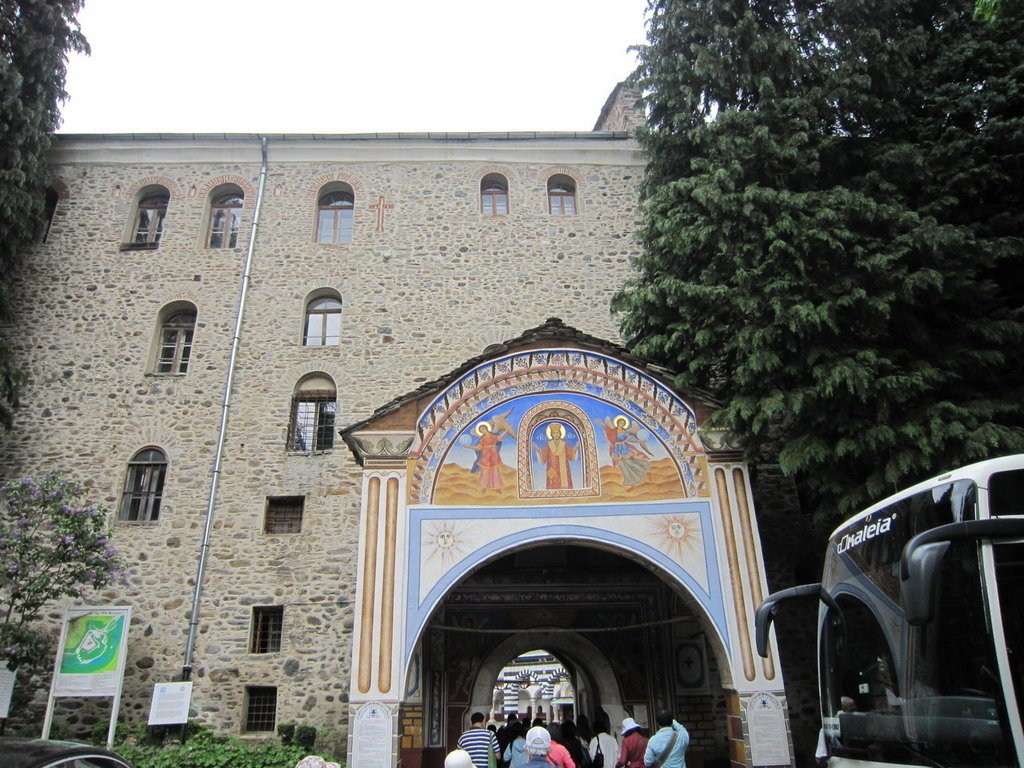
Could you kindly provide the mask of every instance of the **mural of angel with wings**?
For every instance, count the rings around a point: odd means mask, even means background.
[[[636,422],[631,423],[625,415],[619,414],[612,418],[606,417],[604,422],[598,422],[602,426],[609,446],[609,453],[614,467],[618,468],[622,475],[625,486],[635,486],[645,479],[649,469],[649,462],[653,454],[642,437],[640,425]]]
[[[515,432],[507,420],[510,410],[492,417],[491,421],[479,421],[471,432],[478,439],[467,446],[476,453],[476,460],[470,470],[478,476],[480,486],[485,489],[502,489],[504,482],[501,471],[504,464],[500,454],[501,443],[505,435],[515,441]]]

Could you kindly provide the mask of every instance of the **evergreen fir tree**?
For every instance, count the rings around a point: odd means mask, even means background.
[[[718,422],[746,439],[751,458],[771,454],[825,516],[844,514],[929,474],[994,455],[1024,450],[1024,395],[1018,351],[1024,334],[1022,191],[1024,181],[1024,27],[1020,11],[1005,11],[994,24],[974,20],[971,2],[947,0],[826,0],[653,0],[637,77],[648,99],[649,123],[640,135],[650,161],[642,191],[643,245],[637,275],[614,300],[634,351],[679,371],[677,384],[711,390],[724,404]]]

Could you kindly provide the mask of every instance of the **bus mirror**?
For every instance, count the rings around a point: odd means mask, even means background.
[[[942,525],[922,532],[912,537],[904,546],[900,561],[901,597],[905,614],[909,623],[913,625],[923,624],[933,618],[937,585],[937,571],[950,542],[991,540],[995,541],[1018,540],[1024,538],[1024,517],[1010,517],[963,521]]]
[[[755,611],[755,641],[758,654],[762,657],[768,657],[768,636],[771,625],[780,603],[795,598],[812,596],[832,604],[831,597],[824,591],[820,583],[814,583],[797,586],[774,593],[765,598]]]
[[[904,563],[907,573],[906,579],[902,582],[901,591],[903,609],[909,624],[917,626],[927,623],[934,617],[938,578],[938,572],[944,556],[950,545],[949,540],[921,545],[914,549]]]

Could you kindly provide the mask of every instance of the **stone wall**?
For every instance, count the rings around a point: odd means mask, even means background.
[[[375,408],[447,372],[489,345],[556,316],[590,334],[616,341],[617,328],[607,309],[635,254],[636,196],[643,165],[635,144],[627,139],[537,137],[529,140],[311,139],[280,137],[269,140],[269,168],[240,335],[194,660],[194,706],[201,720],[220,729],[241,732],[247,686],[277,686],[278,718],[342,731],[346,727],[360,484],[358,467],[343,444],[318,454],[293,454],[285,449],[291,398],[298,379],[313,371],[329,375],[338,386],[338,428],[368,417]],[[60,140],[53,156],[55,174],[67,189],[48,237],[12,282],[19,321],[8,334],[29,377],[15,426],[0,449],[0,464],[6,477],[58,468],[88,481],[93,499],[117,512],[128,461],[149,445],[167,453],[168,469],[160,517],[154,523],[113,522],[115,543],[131,563],[131,587],[107,591],[96,600],[131,604],[134,608],[123,711],[134,721],[146,719],[153,684],[181,674],[246,249],[253,222],[260,153],[256,137],[104,138]],[[157,315],[175,301],[189,301],[199,309],[192,360],[186,375],[153,374]],[[349,182],[357,194],[352,244],[321,245],[314,243],[317,191],[332,179]],[[204,248],[208,192],[226,180],[247,191],[238,248]],[[158,249],[124,250],[135,192],[157,182],[172,194]],[[314,290],[335,289],[344,299],[342,341],[339,346],[305,347],[302,342],[304,306]],[[280,653],[248,653],[252,607],[284,604],[284,631]],[[291,536],[262,533],[266,497],[305,495],[302,532]],[[487,219],[479,210],[480,178],[495,171],[509,178],[510,214]],[[577,182],[577,216],[550,216],[545,181],[553,173],[569,175]]]
[[[643,107],[642,94],[639,90],[630,86],[623,82],[618,84],[609,96],[604,105],[594,127],[595,131],[607,130],[632,132],[646,123],[646,115]]]

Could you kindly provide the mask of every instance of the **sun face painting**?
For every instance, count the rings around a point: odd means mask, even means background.
[[[649,501],[687,497],[678,466],[660,439],[631,415],[603,400],[573,393],[558,393],[556,400],[550,395],[531,395],[506,402],[487,411],[469,425],[449,444],[436,478],[432,503],[447,506],[570,503],[582,501]]]

